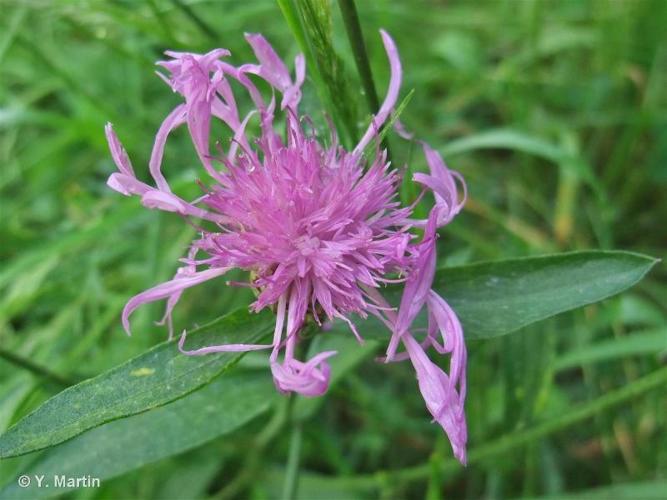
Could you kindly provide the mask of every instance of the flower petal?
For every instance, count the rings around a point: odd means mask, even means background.
[[[462,327],[456,314],[446,301],[431,289],[427,299],[427,304],[430,318],[439,331],[443,340],[442,349],[438,349],[440,353],[451,353],[450,366],[450,375],[452,382],[460,387],[461,398],[465,398],[466,388],[466,374],[467,354]]]
[[[183,331],[178,344],[179,351],[186,355],[193,356],[205,355],[213,353],[236,352],[243,352],[267,349],[272,347],[272,345],[258,344],[226,344],[214,346],[209,346],[195,350],[185,350],[184,345],[186,338],[186,331]]]
[[[363,153],[363,151],[373,138],[377,136],[381,127],[386,121],[394,107],[397,101],[402,79],[402,68],[397,48],[392,38],[384,30],[380,30],[381,35],[386,52],[389,60],[391,71],[390,81],[385,99],[378,112],[372,121],[365,133],[353,151],[353,154],[358,155]]]
[[[279,90],[283,92],[291,86],[292,82],[287,67],[277,54],[269,42],[260,34],[246,33],[245,38],[251,46],[260,64],[253,71]]]
[[[228,268],[211,268],[204,271],[194,273],[190,276],[177,278],[171,280],[151,288],[131,298],[124,307],[122,314],[122,324],[127,334],[130,335],[129,316],[139,307],[144,304],[153,302],[167,298],[186,289],[224,274],[230,269]]]
[[[423,349],[411,335],[407,334],[402,338],[416,372],[420,391],[429,411],[446,433],[449,439],[456,457],[462,464],[466,464],[466,453],[467,431],[463,402],[464,398],[459,395],[454,384],[443,370],[430,361]]]
[[[441,156],[434,150],[424,142],[422,142],[423,149],[431,175],[427,175],[422,173],[417,173],[413,175],[413,180],[424,185],[432,190],[434,194],[438,211],[438,227],[441,227],[450,222],[460,211],[465,203],[467,196],[467,190],[466,185],[461,175],[457,172],[449,170],[446,166]],[[457,179],[460,183],[463,190],[463,195],[460,201],[458,192]]]
[[[336,354],[336,351],[327,351],[318,354],[305,363],[293,358],[285,359],[282,364],[276,361],[271,363],[271,369],[277,389],[283,393],[292,392],[311,397],[323,395],[328,389],[330,381],[330,367],[326,359]]]
[[[157,132],[149,164],[149,170],[159,189],[168,193],[171,192],[168,184],[161,171],[161,164],[164,152],[164,149],[168,135],[174,129],[186,122],[186,108],[185,104],[181,104],[174,109],[165,119]]]
[[[142,195],[149,191],[153,190],[153,188],[136,179],[133,175],[128,175],[116,172],[110,175],[107,181],[108,186],[118,192],[126,196],[133,195]]]
[[[142,194],[142,204],[148,208],[177,213],[186,216],[190,216],[207,220],[218,223],[223,223],[228,221],[227,217],[209,212],[193,205],[180,198],[172,193],[168,193],[154,189],[149,190]]]
[[[434,279],[436,264],[436,232],[437,212],[434,207],[430,214],[423,238],[416,250],[417,255],[412,270],[408,276],[402,295],[398,314],[394,326],[394,331],[387,350],[387,361],[391,361],[395,355],[400,337],[407,331],[425,304]]]
[[[128,156],[120,141],[114,131],[111,123],[107,123],[105,126],[105,133],[112,157],[120,172],[126,175],[134,177],[135,176],[133,168]]]
[[[284,62],[277,54],[269,42],[261,34],[252,34],[248,33],[244,36],[252,48],[260,64],[256,65],[250,64],[244,65],[239,69],[244,72],[256,74],[264,79],[276,89],[284,95],[281,104],[281,109],[287,108],[295,110],[301,98],[301,87],[305,79],[305,58],[300,54],[295,59],[296,81],[293,83],[289,72]]]

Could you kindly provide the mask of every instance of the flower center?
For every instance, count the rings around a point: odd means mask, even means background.
[[[295,247],[300,251],[301,255],[305,256],[309,256],[313,254],[320,246],[320,242],[319,238],[305,235],[296,239],[294,242]]]

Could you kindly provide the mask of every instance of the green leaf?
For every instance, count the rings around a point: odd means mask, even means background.
[[[67,442],[48,450],[24,473],[31,477],[45,475],[44,484],[49,483],[49,488],[34,486],[21,489],[15,481],[10,482],[0,493],[0,498],[25,499],[44,498],[60,494],[74,488],[56,488],[53,482],[54,476],[81,477],[90,476],[104,481],[145,465],[199,446],[215,438],[231,432],[267,410],[279,397],[269,377],[261,374],[241,373],[218,378],[200,390],[159,408],[108,423],[84,433]]]
[[[6,430],[16,411],[28,395],[33,388],[34,383],[30,377],[26,376],[20,376],[11,379],[0,387],[0,432]]]
[[[106,422],[142,412],[172,401],[201,387],[222,373],[240,359],[242,353],[227,353],[214,356],[184,356],[178,350],[175,342],[164,342],[128,362],[98,376],[71,387],[53,397],[20,421],[0,437],[0,457],[4,458],[24,454],[54,445]],[[272,330],[273,316],[269,311],[256,315],[240,310],[222,317],[191,332],[188,338],[187,349],[195,349],[206,345],[226,343],[256,343]],[[125,338],[117,341],[130,341]]]
[[[568,353],[556,360],[555,366],[556,370],[562,370],[591,363],[616,359],[634,355],[658,353],[663,351],[667,352],[667,328],[663,328],[644,332],[631,333],[625,336],[606,340],[582,347]]]
[[[628,288],[641,279],[657,261],[642,255],[624,252],[588,251],[485,263],[446,269],[437,272],[434,288],[442,294],[455,310],[463,323],[467,338],[477,339],[503,335],[550,316],[607,298]],[[197,389],[213,379],[240,358],[240,354],[197,357],[181,356],[174,343],[163,343],[144,354],[115,369],[64,391],[48,401],[0,437],[0,457],[15,456],[51,446],[108,421],[138,413],[169,402]],[[215,343],[234,342],[255,343],[272,329],[273,317],[270,313],[254,316],[239,310],[191,333],[189,348]],[[201,335],[215,329],[217,334]],[[236,336],[232,332],[244,332]]]
[[[454,309],[462,322],[467,339],[481,339],[503,335],[554,315],[600,301],[625,290],[637,283],[659,261],[645,255],[620,251],[583,251],[577,252],[490,262],[443,269],[437,272],[433,287]]]
[[[367,146],[367,149],[374,145],[375,141],[382,142],[390,130],[393,130],[394,126],[411,100],[415,92],[415,89],[411,89],[396,108],[391,113],[390,118],[387,122],[383,127],[378,137]]]

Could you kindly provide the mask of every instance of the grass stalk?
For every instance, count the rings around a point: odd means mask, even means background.
[[[487,459],[508,453],[515,449],[532,443],[604,412],[612,408],[667,384],[667,367],[663,367],[616,390],[603,395],[594,400],[579,406],[567,413],[525,429],[508,434],[486,444],[471,449],[468,455],[468,466],[477,464]],[[363,489],[373,489],[385,483],[389,476],[394,483],[401,484],[428,478],[433,472],[431,462],[417,466],[391,471],[381,471],[370,475],[332,481],[337,485]],[[441,470],[445,473],[451,473],[462,470],[461,465],[452,457],[441,462]]]
[[[201,32],[213,41],[217,41],[219,37],[216,31],[210,26],[187,4],[179,0],[171,0],[172,4],[184,14],[192,23],[196,25]]]
[[[56,373],[28,359],[4,349],[0,348],[0,357],[10,363],[31,372],[39,377],[55,384],[61,387],[68,387],[76,384],[77,381],[68,377]]]
[[[276,0],[289,27],[305,55],[309,74],[314,80],[320,100],[331,116],[343,144],[349,147],[356,142],[358,134],[356,118],[357,112],[355,96],[351,90],[342,61],[335,52],[333,45],[333,29],[331,7],[327,0]]]

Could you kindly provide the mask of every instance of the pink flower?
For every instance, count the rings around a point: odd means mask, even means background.
[[[167,301],[164,319],[173,337],[172,312],[184,290],[239,268],[250,272],[247,286],[257,289],[257,299],[250,307],[254,311],[274,306],[277,314],[273,341],[269,344],[224,344],[191,351],[185,350],[186,333],[181,336],[178,349],[188,355],[271,349],[270,364],[277,390],[312,396],[322,395],[329,386],[331,351],[320,353],[305,361],[296,360],[295,349],[308,318],[323,327],[338,318],[346,322],[360,342],[361,338],[350,318],[353,313],[365,319],[369,313],[383,320],[391,333],[385,361],[410,360],[415,367],[419,388],[433,417],[449,435],[456,457],[464,464],[467,431],[464,414],[466,352],[461,325],[451,307],[431,289],[435,271],[437,228],[449,223],[463,205],[456,180],[466,189],[460,174],[449,171],[436,151],[422,144],[430,173],[415,174],[414,180],[433,192],[436,201],[427,220],[412,220],[412,207],[401,207],[396,195],[401,176],[389,167],[384,150],[369,156],[365,152],[389,117],[398,99],[402,73],[398,52],[392,39],[383,30],[381,34],[392,71],[386,98],[353,152],[344,150],[332,132],[331,144],[324,146],[313,133],[305,133],[298,110],[305,73],[304,56],[295,58],[296,76],[292,78],[287,67],[262,35],[246,35],[259,63],[234,66],[224,60],[231,53],[221,48],[203,55],[167,52],[171,59],[157,63],[169,73],[161,77],[185,100],[166,117],[158,131],[148,167],[156,187],[138,180],[129,159],[110,124],[105,128],[110,150],[119,171],[109,176],[108,185],[122,194],[139,196],[144,206],[206,221],[174,278],[130,298],[122,313],[123,326],[129,335],[131,313],[141,305],[163,299]],[[164,147],[171,130],[186,124],[196,152],[211,180],[198,200],[186,201],[173,193],[161,170]],[[221,120],[234,134],[228,150],[211,155],[209,137],[213,119]],[[280,106],[286,123],[284,140],[274,126],[275,100],[265,101],[253,81],[260,77],[281,97]],[[256,108],[241,118],[230,82],[234,81],[248,92]],[[399,309],[393,308],[379,292],[382,287],[391,282],[405,283]],[[412,332],[413,321],[425,307],[429,323],[424,339],[419,343]],[[430,361],[425,352],[429,347],[442,354],[450,354],[449,374]],[[245,126],[257,115],[262,133],[255,139],[248,138]],[[415,241],[414,229],[424,229],[422,239]]]

